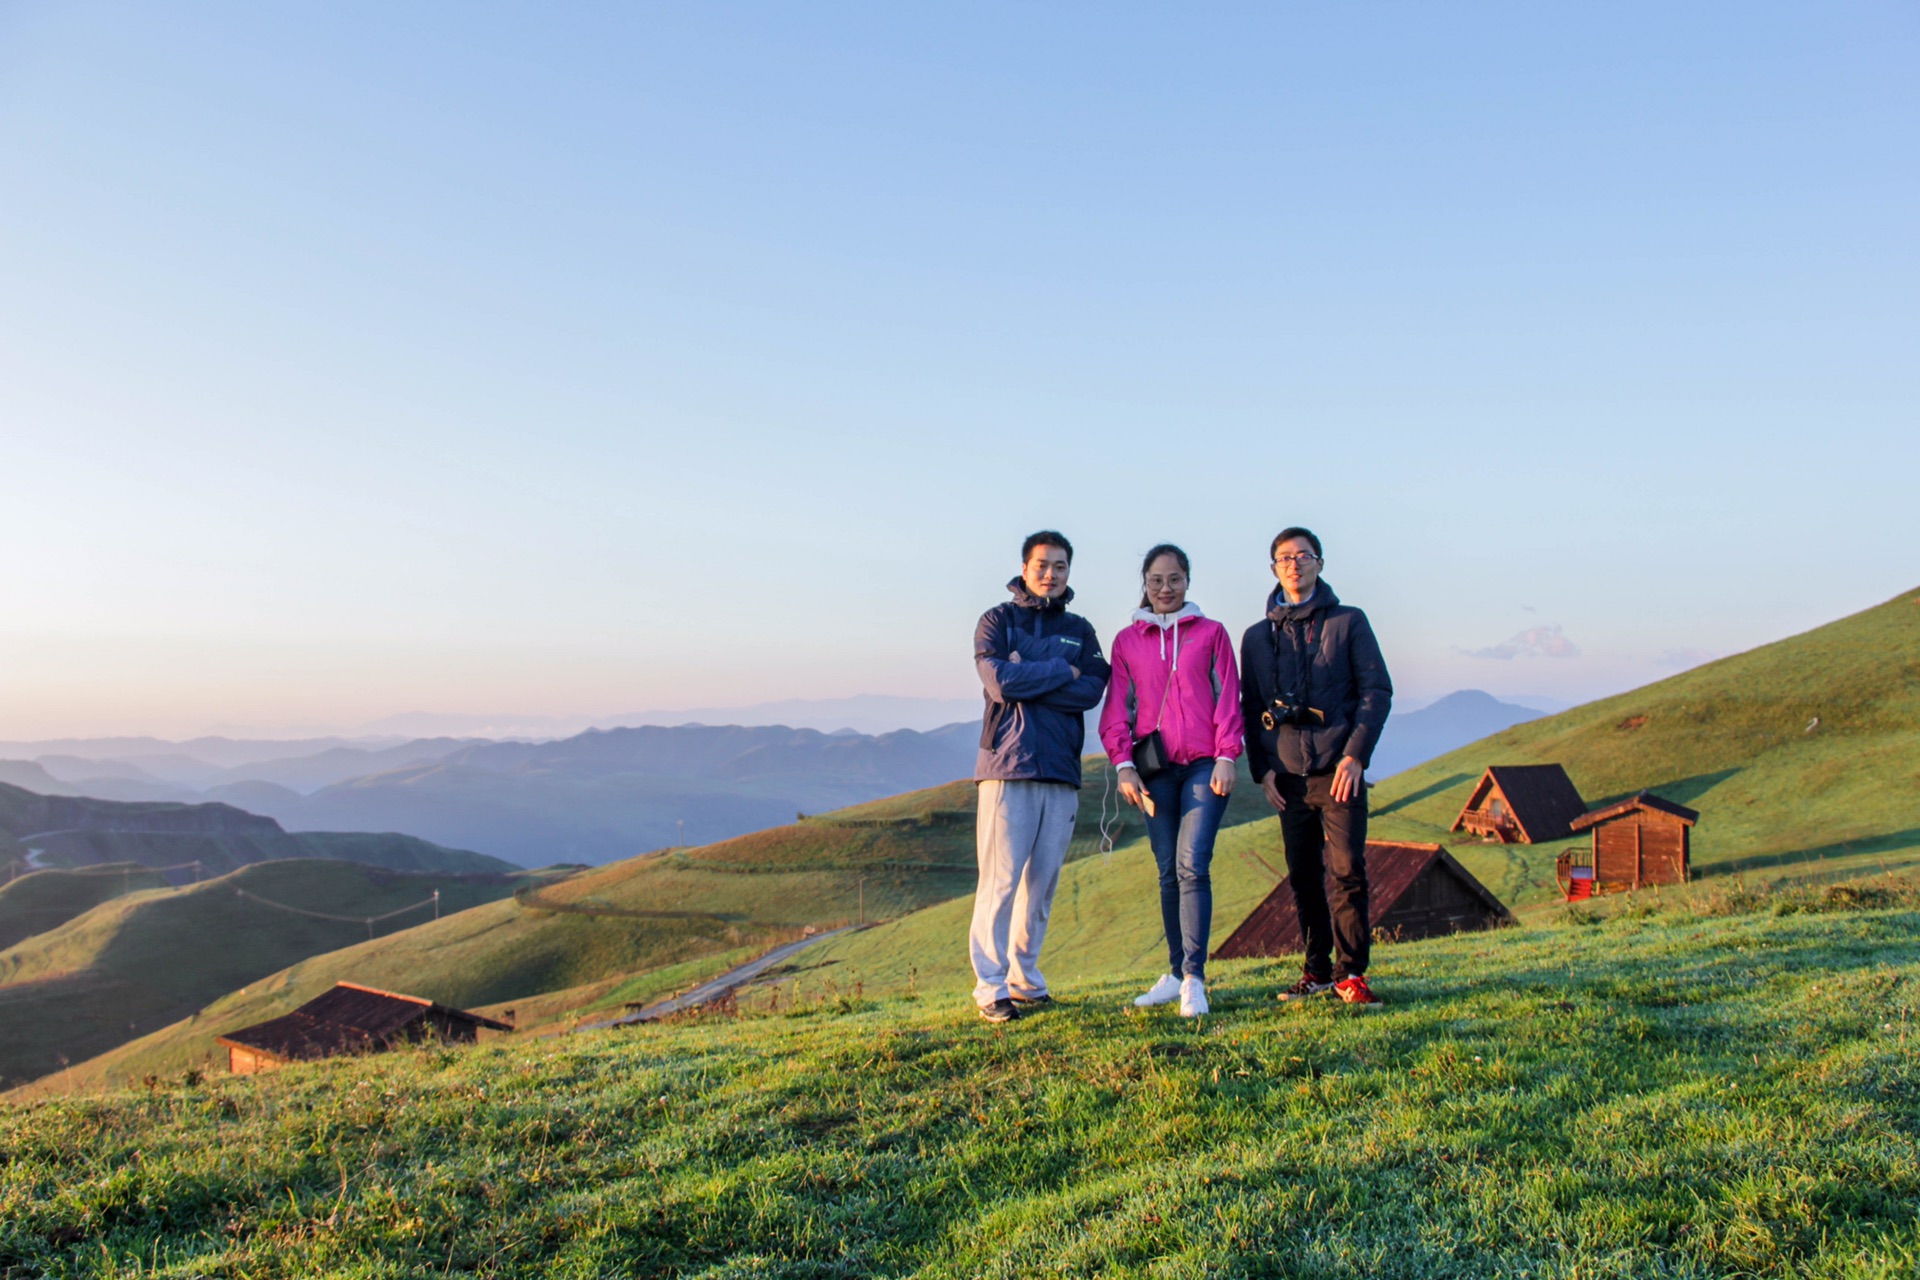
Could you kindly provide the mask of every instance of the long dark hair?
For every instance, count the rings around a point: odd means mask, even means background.
[[[1151,601],[1144,588],[1144,580],[1154,561],[1164,555],[1172,555],[1179,564],[1180,571],[1190,579],[1191,573],[1188,555],[1177,545],[1163,543],[1155,546],[1148,551],[1143,559],[1141,567],[1141,576],[1143,580],[1143,590],[1139,608],[1151,608]]]

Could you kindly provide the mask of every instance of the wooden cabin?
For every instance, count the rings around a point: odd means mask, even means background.
[[[1465,831],[1504,843],[1539,843],[1568,838],[1572,833],[1572,823],[1586,813],[1587,805],[1560,764],[1489,766],[1450,829],[1455,832]]]
[[[1510,911],[1439,844],[1371,841],[1365,845],[1374,936],[1384,941],[1411,940],[1494,926],[1511,920]],[[1214,953],[1214,958],[1276,957],[1305,951],[1291,881],[1284,878]]]
[[[216,1038],[229,1051],[229,1067],[234,1074],[250,1074],[289,1063],[354,1053],[377,1052],[420,1041],[475,1042],[480,1028],[511,1032],[512,1026],[471,1012],[444,1006],[426,999],[341,981],[334,988],[290,1013]]]
[[[1590,847],[1565,849],[1557,859],[1556,872],[1563,894],[1569,901],[1612,892],[1631,891],[1647,885],[1686,883],[1690,878],[1690,829],[1699,819],[1698,812],[1644,791],[1636,796],[1581,816],[1572,825],[1574,832],[1591,831]]]

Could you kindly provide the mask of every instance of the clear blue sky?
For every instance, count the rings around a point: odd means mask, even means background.
[[[1164,537],[1193,552],[1196,601],[1237,630],[1259,614],[1271,533],[1299,521],[1328,541],[1327,580],[1373,616],[1403,692],[1430,697],[1463,686],[1582,699],[1803,629],[1920,585],[1920,144],[1920,9],[1909,3],[970,5],[0,4],[0,736],[354,724],[402,710],[579,714],[864,692],[964,696],[973,619],[1002,596],[1024,532],[1056,524],[1076,539],[1079,606],[1109,635],[1132,608],[1139,552]]]

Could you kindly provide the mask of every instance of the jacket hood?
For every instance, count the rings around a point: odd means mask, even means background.
[[[1163,659],[1166,655],[1167,638],[1170,633],[1173,638],[1174,663],[1177,668],[1180,640],[1180,622],[1205,619],[1205,615],[1196,604],[1189,601],[1179,610],[1171,614],[1157,614],[1149,608],[1138,609],[1133,613],[1132,626],[1143,636],[1157,633]]]
[[[1048,600],[1035,596],[1027,587],[1022,577],[1017,576],[1008,582],[1007,587],[1013,596],[1013,603],[1022,608],[1044,611],[1064,610],[1065,606],[1074,598],[1074,590],[1069,585],[1059,598]]]
[[[1152,629],[1167,630],[1179,622],[1206,618],[1199,606],[1190,601],[1172,614],[1159,614],[1148,608],[1136,609],[1132,615],[1132,623],[1144,632]]]
[[[1324,578],[1317,582],[1315,591],[1307,600],[1297,605],[1286,602],[1283,588],[1277,585],[1268,597],[1267,618],[1276,623],[1286,623],[1290,621],[1303,621],[1316,613],[1336,607],[1339,603],[1338,597]]]

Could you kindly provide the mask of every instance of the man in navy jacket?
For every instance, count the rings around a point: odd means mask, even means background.
[[[1046,1004],[1052,999],[1038,964],[1053,897],[1073,831],[1080,785],[1085,713],[1099,705],[1110,673],[1091,624],[1064,608],[1074,595],[1067,585],[1073,547],[1058,531],[1042,530],[1023,543],[1021,574],[1007,585],[1014,598],[985,612],[976,628],[974,654],[986,701],[975,779],[978,784],[977,839],[979,878],[970,933],[976,1004],[987,1021],[1004,1022],[1018,1016],[1020,1008]]]
[[[1347,1003],[1367,1007],[1379,1005],[1366,980],[1371,928],[1366,862],[1367,802],[1364,774],[1390,709],[1392,687],[1383,656],[1364,612],[1342,603],[1319,574],[1323,561],[1320,540],[1310,530],[1294,527],[1282,531],[1272,543],[1273,570],[1280,583],[1269,598],[1267,616],[1244,633],[1241,654],[1242,705],[1247,756],[1252,774],[1280,816],[1284,850],[1306,953],[1302,978],[1281,994],[1281,1000],[1302,1000],[1333,989]]]

